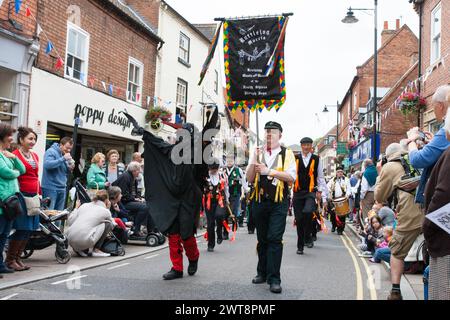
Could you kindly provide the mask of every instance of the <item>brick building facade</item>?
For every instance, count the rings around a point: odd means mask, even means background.
[[[448,66],[450,62],[450,30],[448,27],[450,24],[450,2],[445,0],[414,0],[416,10],[420,15],[420,6],[422,6],[422,44],[421,49],[422,59],[421,70],[423,75],[422,86],[422,95],[427,99],[428,105],[428,110],[423,114],[422,123],[424,130],[435,132],[439,126],[435,119],[431,103],[431,98],[437,87],[450,83],[450,74]]]
[[[76,117],[79,124],[75,159],[81,159],[80,166],[89,161],[96,152],[106,152],[111,149],[118,149],[123,162],[129,162],[133,152],[142,149],[140,139],[131,135],[131,124],[119,113],[126,110],[143,126],[146,122],[145,117],[149,106],[154,96],[157,50],[163,43],[162,39],[157,35],[156,28],[142,18],[139,13],[122,1],[112,0],[63,0],[59,1],[39,0],[36,17],[43,31],[40,37],[40,49],[32,76],[28,125],[34,128],[40,136],[35,149],[41,155],[54,142],[67,135],[73,136]],[[48,39],[53,43],[54,49],[47,55]],[[55,68],[59,57],[65,62],[62,68]]]
[[[396,25],[396,30],[390,30],[387,21],[384,25],[384,29],[381,34],[382,38],[382,44],[378,51],[378,81],[377,86],[378,90],[377,99],[379,102],[383,97],[405,74],[411,67],[417,59],[418,47],[418,39],[407,25],[400,27],[398,19]],[[371,103],[373,86],[374,66],[374,55],[363,64],[357,67],[357,72],[339,107],[340,116],[339,129],[339,141],[347,141],[352,140],[353,128],[365,126],[371,127],[373,122],[371,107]],[[384,122],[385,128],[395,127],[400,126],[399,119],[392,118]],[[380,126],[381,113],[379,111],[377,121],[377,130],[383,129]]]

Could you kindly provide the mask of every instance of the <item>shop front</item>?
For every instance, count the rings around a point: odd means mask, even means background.
[[[357,170],[361,169],[362,163],[365,159],[372,159],[373,151],[373,142],[372,138],[368,138],[368,139],[360,143],[350,150],[349,158],[348,162],[351,168]],[[380,152],[380,136],[381,135],[377,134],[376,139],[377,139],[376,144],[376,150],[377,158],[379,158]]]
[[[43,157],[45,150],[65,136],[74,136],[75,118],[79,118],[79,125],[77,129],[77,141],[75,157],[77,163],[81,165],[81,171],[86,163],[89,163],[95,153],[100,152],[105,154],[113,148],[120,152],[122,162],[129,163],[134,152],[142,150],[142,139],[131,135],[132,125],[121,112],[126,111],[130,114],[144,127],[146,110],[79,84],[59,77],[41,70],[34,68],[32,74],[32,80],[30,102],[29,124],[39,135],[38,142],[35,149],[39,156]]]

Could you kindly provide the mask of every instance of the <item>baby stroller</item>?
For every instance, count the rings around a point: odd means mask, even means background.
[[[166,239],[164,235],[158,231],[151,231],[146,235],[142,237],[133,237],[133,235],[129,236],[129,240],[136,241],[141,241],[145,242],[147,246],[152,247],[156,247],[156,246],[164,244]],[[86,190],[80,182],[78,178],[74,182],[75,192],[74,207],[77,200],[80,200],[81,204],[92,202]],[[117,234],[114,236],[118,242]]]
[[[55,222],[63,220],[69,215],[69,211],[65,210],[59,214],[54,216],[48,216],[44,211],[50,205],[50,198],[41,200],[40,221],[40,230],[33,232],[29,240],[25,249],[21,255],[21,259],[27,259],[33,254],[35,250],[42,250],[49,247],[54,244],[56,244],[55,256],[58,263],[65,264],[70,261],[71,257],[68,247],[68,240],[61,230],[57,226]]]

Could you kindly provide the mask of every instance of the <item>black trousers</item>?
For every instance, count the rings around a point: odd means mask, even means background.
[[[142,224],[146,223],[147,229],[149,233],[155,229],[155,225],[153,220],[150,214],[149,208],[145,202],[132,201],[124,204],[126,210],[130,211],[130,215],[134,218],[134,224],[133,231],[140,232],[141,226]]]
[[[297,227],[297,234],[298,238],[297,245],[298,250],[303,250],[305,244],[312,242],[313,217],[313,213],[316,209],[315,194],[313,193],[295,193],[293,201],[294,211]]]
[[[247,225],[248,231],[250,231],[254,232],[256,227],[255,226],[253,211],[253,207],[252,203],[247,204],[248,211],[247,209],[248,216],[247,219]]]
[[[333,229],[337,229],[338,232],[343,232],[345,228],[346,222],[346,217],[348,216],[337,216],[334,210],[331,212],[330,213],[330,220],[332,224]]]
[[[208,246],[214,248],[215,244],[215,232],[217,232],[217,239],[223,239],[222,233],[223,227],[224,213],[225,213],[224,209],[219,206],[217,201],[211,201],[211,205],[210,210],[206,209],[205,211],[207,219]]]
[[[283,250],[282,241],[286,226],[286,222],[288,207],[287,199],[279,203],[266,199],[261,199],[261,202],[253,201],[253,214],[256,227],[258,243],[257,246],[258,258],[257,273],[267,279],[268,284],[281,284],[280,270]]]

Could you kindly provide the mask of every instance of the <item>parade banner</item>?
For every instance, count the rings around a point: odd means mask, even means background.
[[[273,107],[278,111],[285,101],[286,97],[284,59],[284,38],[288,17],[276,17],[272,18],[261,18],[237,20],[228,20],[223,23],[224,52],[227,99],[226,103],[230,110],[240,110],[244,113],[247,109],[261,111],[265,108],[270,111]]]

